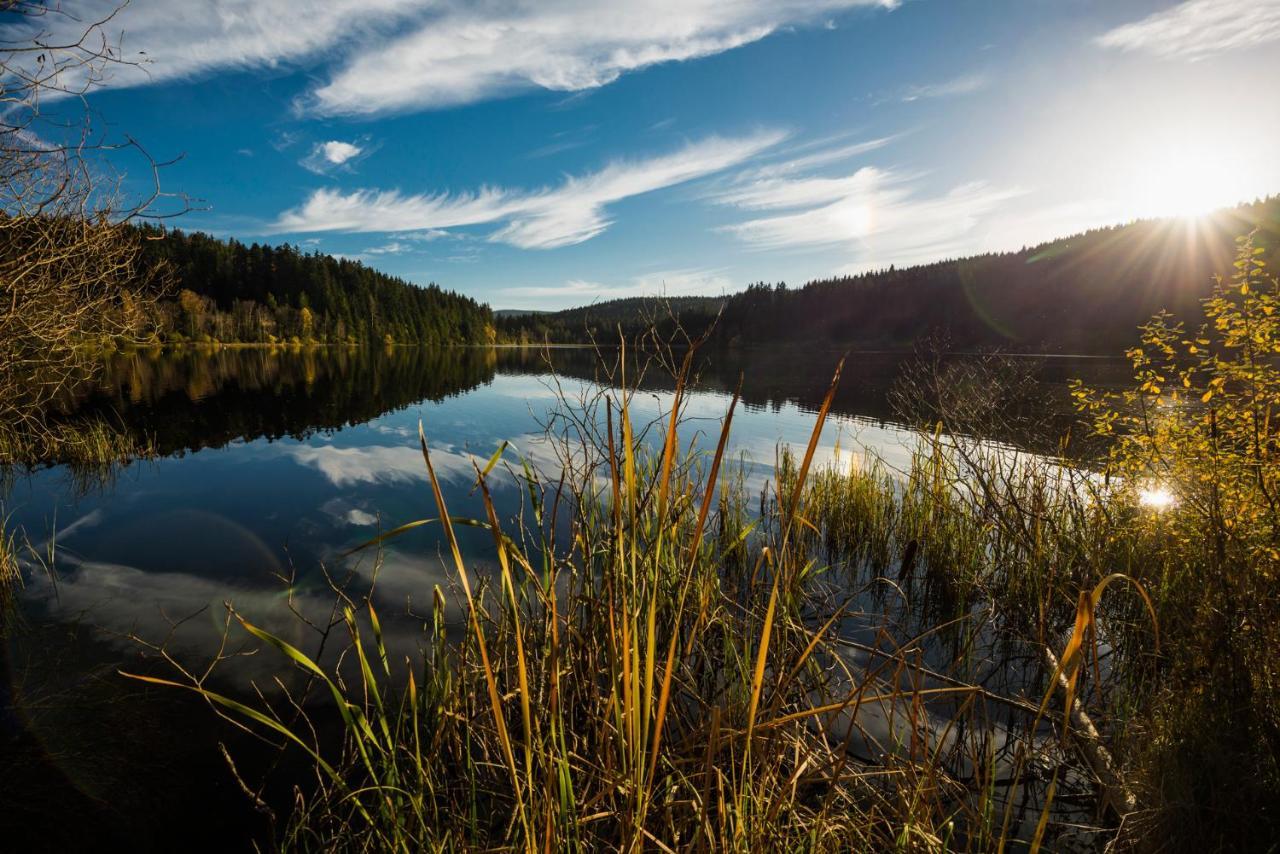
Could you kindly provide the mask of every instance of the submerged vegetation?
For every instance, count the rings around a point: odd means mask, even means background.
[[[846,452],[824,462],[817,453],[833,390],[816,415],[811,442],[798,454],[784,448],[757,510],[726,453],[738,396],[728,405],[714,453],[685,451],[688,354],[668,413],[649,425],[632,423],[636,352],[625,348],[610,381],[577,399],[563,399],[551,425],[559,474],[506,463],[502,447],[472,474],[486,511],[480,520],[450,515],[425,436],[419,436],[437,515],[386,532],[367,548],[426,524],[444,529],[453,584],[433,590],[421,660],[392,660],[369,595],[339,584],[336,617],[316,640],[346,650],[326,658],[261,628],[233,608],[227,621],[307,679],[304,689],[247,701],[214,690],[207,671],[169,657],[180,677],[136,677],[195,690],[232,721],[310,759],[316,781],[283,810],[277,844],[308,849],[984,850],[1127,846],[1153,850],[1241,849],[1270,844],[1277,832],[1277,680],[1270,651],[1280,639],[1274,487],[1280,474],[1271,416],[1280,384],[1279,288],[1249,240],[1242,241],[1234,277],[1220,281],[1206,306],[1207,326],[1191,334],[1157,317],[1134,350],[1135,388],[1116,396],[1077,387],[1076,395],[1103,449],[1095,459],[1035,456],[966,437],[982,407],[940,405],[906,468]],[[460,525],[487,530],[497,560],[492,574],[469,564],[457,544]],[[516,520],[504,524],[489,492],[496,478],[514,478],[528,495]]]

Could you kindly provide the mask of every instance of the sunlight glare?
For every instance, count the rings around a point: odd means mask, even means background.
[[[1138,215],[1197,217],[1216,209],[1234,204],[1248,197],[1245,165],[1209,144],[1193,140],[1178,140],[1155,144],[1135,173],[1134,204]]]
[[[1166,510],[1176,505],[1176,498],[1168,488],[1158,484],[1151,484],[1139,491],[1139,505],[1158,512]]]

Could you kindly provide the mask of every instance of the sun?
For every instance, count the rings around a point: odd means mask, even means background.
[[[1239,160],[1212,146],[1188,140],[1172,140],[1154,144],[1134,170],[1133,206],[1138,216],[1165,216],[1198,217],[1217,209],[1235,204],[1248,197],[1246,176]]]

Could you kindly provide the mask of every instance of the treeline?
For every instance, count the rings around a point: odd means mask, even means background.
[[[1135,328],[1161,309],[1194,324],[1200,319],[1200,300],[1210,292],[1214,276],[1231,272],[1235,237],[1256,230],[1256,241],[1275,267],[1280,261],[1280,199],[1278,195],[1198,219],[1145,220],[1115,227],[1094,230],[1016,252],[988,254],[901,269],[894,268],[810,282],[800,288],[760,282],[721,300],[680,300],[671,305],[687,333],[698,335],[716,319],[712,342],[732,347],[792,343],[861,349],[907,350],[931,335],[957,350],[1000,349],[1031,352],[1119,355],[1131,344]],[[652,299],[625,301],[555,313],[499,318],[498,331],[506,340],[615,341],[617,327],[633,337],[647,323],[643,314],[666,311]]]
[[[691,318],[698,326],[705,326],[705,320],[714,316],[724,299],[713,297],[672,297],[661,299],[649,297],[630,297],[610,300],[555,312],[495,312],[495,322],[501,339],[506,343],[528,344],[555,343],[585,343],[593,340],[604,343],[616,343],[619,327],[629,340],[650,330],[663,334],[673,332],[678,318],[682,326]]]
[[[207,341],[265,343],[389,343],[432,344],[485,343],[494,340],[493,316],[488,306],[433,284],[422,287],[375,270],[359,262],[301,250],[288,244],[278,246],[217,239],[205,233],[139,226],[144,264],[168,266],[174,280],[169,293],[158,303],[153,320],[159,336],[166,342]]]

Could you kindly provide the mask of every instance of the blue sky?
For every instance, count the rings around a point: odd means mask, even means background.
[[[1004,249],[1138,216],[1181,214],[1280,191],[1280,97],[1280,0],[635,0],[629,3],[395,0],[135,0],[104,27],[128,58],[146,58],[143,69],[116,68],[88,99],[107,134],[134,136],[156,160],[182,159],[163,170],[164,188],[198,200],[174,225],[252,241],[287,242],[356,258],[417,283],[434,281],[504,308],[556,308],[626,295],[730,292],[758,280],[799,283],[816,277]],[[83,22],[106,14],[109,2],[65,0],[63,7]],[[84,24],[56,16],[38,23],[56,37]]]

